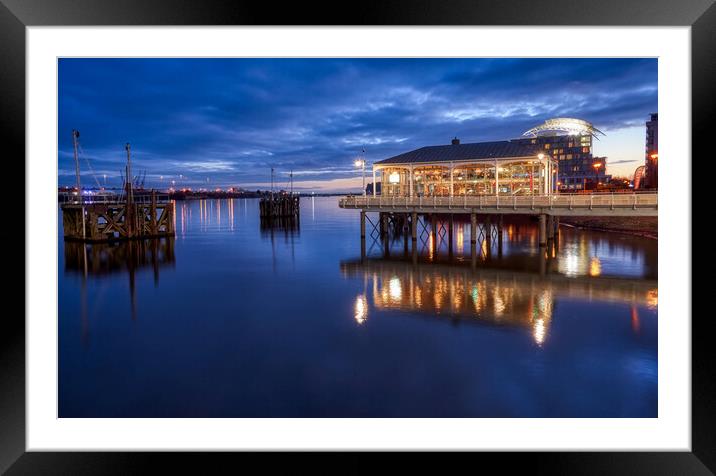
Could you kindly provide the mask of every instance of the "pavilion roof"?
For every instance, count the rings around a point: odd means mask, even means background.
[[[482,160],[536,156],[544,151],[540,146],[509,141],[493,141],[488,142],[457,144],[424,147],[407,152],[376,162],[375,165],[440,162],[472,160]]]

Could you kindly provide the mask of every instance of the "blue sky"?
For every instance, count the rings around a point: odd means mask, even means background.
[[[134,172],[146,171],[146,186],[167,187],[173,179],[178,186],[267,188],[271,167],[275,167],[277,184],[286,185],[288,171],[293,170],[295,188],[309,191],[357,191],[362,181],[352,163],[364,148],[368,163],[426,145],[448,144],[455,135],[465,142],[511,139],[550,117],[576,117],[590,121],[607,135],[595,143],[594,154],[608,157],[608,173],[629,176],[644,159],[645,124],[649,113],[657,112],[657,59],[161,59],[84,59],[64,58],[59,60],[58,174],[60,186],[74,183],[71,129],[80,130],[82,181],[88,186],[97,184],[118,185],[125,160],[124,142],[131,142]]]

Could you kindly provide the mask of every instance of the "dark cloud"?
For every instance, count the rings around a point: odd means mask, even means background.
[[[158,187],[181,175],[184,184],[236,185],[265,182],[270,166],[284,172],[292,169],[304,180],[336,180],[355,176],[351,162],[363,148],[370,162],[425,145],[447,143],[455,135],[465,142],[513,138],[549,117],[568,116],[587,119],[604,131],[644,124],[647,114],[657,110],[657,59],[60,59],[59,64],[59,183],[72,183],[74,171],[70,130],[76,128],[82,132],[84,182],[92,183],[90,167],[102,182],[104,173],[115,183],[124,164],[124,142],[131,142],[136,170],[147,170],[147,182]]]

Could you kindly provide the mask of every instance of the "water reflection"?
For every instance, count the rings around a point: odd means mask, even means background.
[[[534,223],[503,221],[502,238],[493,218],[489,241],[481,222],[474,269],[471,258],[470,222],[455,220],[450,258],[449,221],[435,217],[436,234],[430,222],[414,248],[410,234],[392,242],[389,256],[370,254],[360,263],[359,214],[337,208],[335,197],[301,201],[302,223],[260,223],[257,200],[200,200],[176,202],[177,239],[171,242],[80,246],[63,242],[60,232],[58,407],[60,417],[614,417],[657,417],[657,329],[656,244],[643,239],[571,229],[561,229],[557,248],[539,248]],[[422,249],[422,239],[433,243],[431,252]],[[132,320],[135,310],[133,292],[136,273],[136,318]],[[92,342],[86,340],[89,320]]]
[[[388,232],[383,234],[381,223],[369,221],[365,257],[374,258],[404,254],[409,251],[425,262],[456,263],[472,260],[474,265],[482,265],[547,274],[554,273],[570,276],[627,276],[657,280],[657,242],[636,237],[600,232],[588,232],[562,227],[545,246],[539,247],[537,226],[531,219],[522,217],[506,217],[495,224],[480,216],[473,241],[469,219],[464,216],[456,215],[452,223],[447,216],[418,216],[416,243],[412,245],[409,228],[398,221],[389,220]]]
[[[131,316],[134,321],[137,315],[136,294],[136,272],[142,269],[152,269],[155,287],[159,284],[160,268],[175,267],[174,238],[164,238],[125,241],[106,243],[84,243],[68,241],[64,242],[64,251],[65,273],[72,274],[80,273],[82,277],[81,292],[81,298],[83,330],[83,338],[87,336],[87,295],[86,290],[88,278],[93,278],[126,273],[129,281]]]
[[[67,241],[64,244],[65,272],[75,273],[79,272],[86,275],[97,276],[126,272],[130,274],[140,268],[153,268],[156,283],[159,279],[159,271],[162,267],[175,265],[174,238],[157,238],[159,239],[133,240],[109,243],[83,243]]]
[[[340,267],[343,276],[347,278],[363,278],[365,290],[356,300],[356,321],[363,324],[371,309],[408,311],[419,315],[462,321],[480,322],[495,325],[530,329],[535,343],[541,347],[548,338],[556,306],[560,298],[588,302],[596,301],[630,304],[632,309],[632,326],[638,334],[637,306],[656,307],[657,281],[623,278],[602,278],[598,274],[575,277],[557,274],[542,274],[505,269],[500,266],[473,268],[466,263],[436,263],[426,260],[416,263],[407,256],[341,262]]]

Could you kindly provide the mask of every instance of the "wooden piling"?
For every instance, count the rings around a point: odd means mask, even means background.
[[[270,196],[262,197],[259,202],[260,213],[260,217],[265,219],[284,218],[293,218],[298,219],[300,215],[300,200],[298,195],[285,193],[279,194],[271,194]]]
[[[476,244],[477,240],[477,216],[475,213],[471,213],[471,229],[470,236],[471,244]]]
[[[538,231],[539,237],[538,235],[539,246],[541,247],[546,245],[546,215],[544,214],[540,214],[539,217],[539,233]]]

